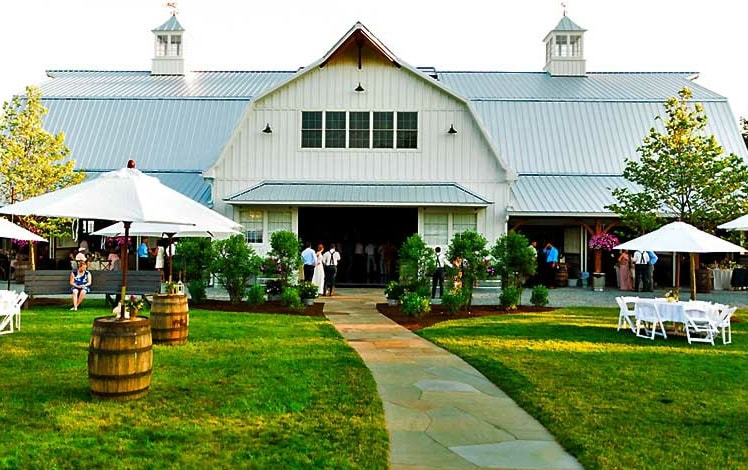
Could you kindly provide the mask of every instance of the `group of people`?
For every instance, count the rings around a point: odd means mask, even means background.
[[[305,247],[301,254],[303,265],[304,280],[312,283],[318,286],[318,294],[324,296],[333,296],[334,294],[338,266],[341,259],[341,255],[336,249],[335,244],[331,243],[327,251],[324,251],[324,246],[318,243],[316,252],[312,247],[311,242],[306,242]]]
[[[560,255],[558,249],[550,242],[546,242],[542,249],[538,249],[537,241],[533,240],[530,245],[529,249],[536,255],[537,265],[537,271],[536,276],[528,281],[532,284],[541,284],[552,289],[556,287],[555,274],[559,267]]]
[[[169,244],[169,240],[163,239],[159,240],[154,248],[150,249],[148,245],[148,238],[143,237],[137,251],[139,269],[149,269],[152,267],[161,273],[161,281],[164,282],[164,274],[165,260],[167,257],[176,255],[176,243]],[[153,256],[153,262],[150,260]]]
[[[646,291],[652,292],[654,287],[653,282],[653,276],[654,266],[658,259],[656,254],[652,251],[637,250],[631,256],[625,248],[621,252],[618,258],[618,282],[620,290],[641,292]]]
[[[356,242],[353,246],[353,259],[349,271],[349,280],[355,282],[384,282],[390,280],[394,271],[394,265],[397,253],[397,248],[390,242],[376,244],[370,240],[367,244],[360,242]]]

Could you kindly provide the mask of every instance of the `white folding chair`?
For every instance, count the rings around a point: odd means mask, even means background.
[[[718,334],[720,329],[722,334],[723,344],[731,344],[731,318],[738,307],[732,307],[725,305],[719,305],[719,316],[714,324]]]
[[[636,317],[634,306],[639,299],[638,297],[624,296],[615,297],[615,299],[619,307],[619,316],[617,328],[619,332],[624,323],[627,323],[629,328],[632,332],[636,333],[635,323]],[[631,304],[632,308],[629,308],[629,304]]]
[[[639,299],[636,303],[635,309],[636,319],[636,336],[644,338],[655,339],[655,335],[659,335],[666,339],[667,337],[662,319],[659,314],[657,304],[654,300],[646,299]],[[656,331],[659,324],[660,331]],[[645,334],[640,333],[643,328]]]
[[[21,308],[28,298],[28,294],[22,291],[18,294],[13,307],[15,318],[15,325],[16,329],[20,331],[21,327]]]
[[[704,309],[696,306],[684,306],[685,327],[688,343],[697,342],[705,342],[714,345],[714,335],[716,331],[716,327],[709,316],[708,312]]]
[[[20,328],[20,321],[17,317],[16,313],[15,302],[16,297],[14,292],[12,296],[8,294],[0,295],[0,334],[6,334],[13,333],[15,329]]]

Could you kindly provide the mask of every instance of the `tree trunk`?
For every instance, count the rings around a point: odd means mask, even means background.
[[[36,263],[35,246],[36,242],[32,241],[29,241],[29,269],[33,271],[36,270]]]

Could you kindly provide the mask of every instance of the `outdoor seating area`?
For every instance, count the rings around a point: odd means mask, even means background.
[[[21,308],[28,297],[25,292],[18,293],[14,291],[4,290],[0,290],[0,335],[12,333],[21,329]]]
[[[723,304],[703,301],[681,301],[670,298],[643,298],[627,296],[615,297],[619,308],[618,331],[622,328],[631,330],[637,337],[654,340],[658,335],[664,339],[668,338],[665,322],[676,324],[674,331],[678,331],[682,328],[689,344],[696,342],[705,342],[714,345],[715,338],[722,337],[722,344],[730,344],[732,339],[731,319],[737,308]]]

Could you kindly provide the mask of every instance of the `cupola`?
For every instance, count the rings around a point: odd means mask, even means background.
[[[154,56],[152,60],[152,64],[151,75],[184,75],[184,48],[183,37],[184,29],[178,21],[176,17],[176,12],[172,14],[168,21],[152,31],[154,35]]]
[[[584,42],[583,37],[586,30],[577,25],[564,14],[562,18],[554,29],[548,33],[544,40],[546,47],[546,63],[544,70],[552,76],[577,76],[582,77],[586,76],[586,62],[584,58]]]

